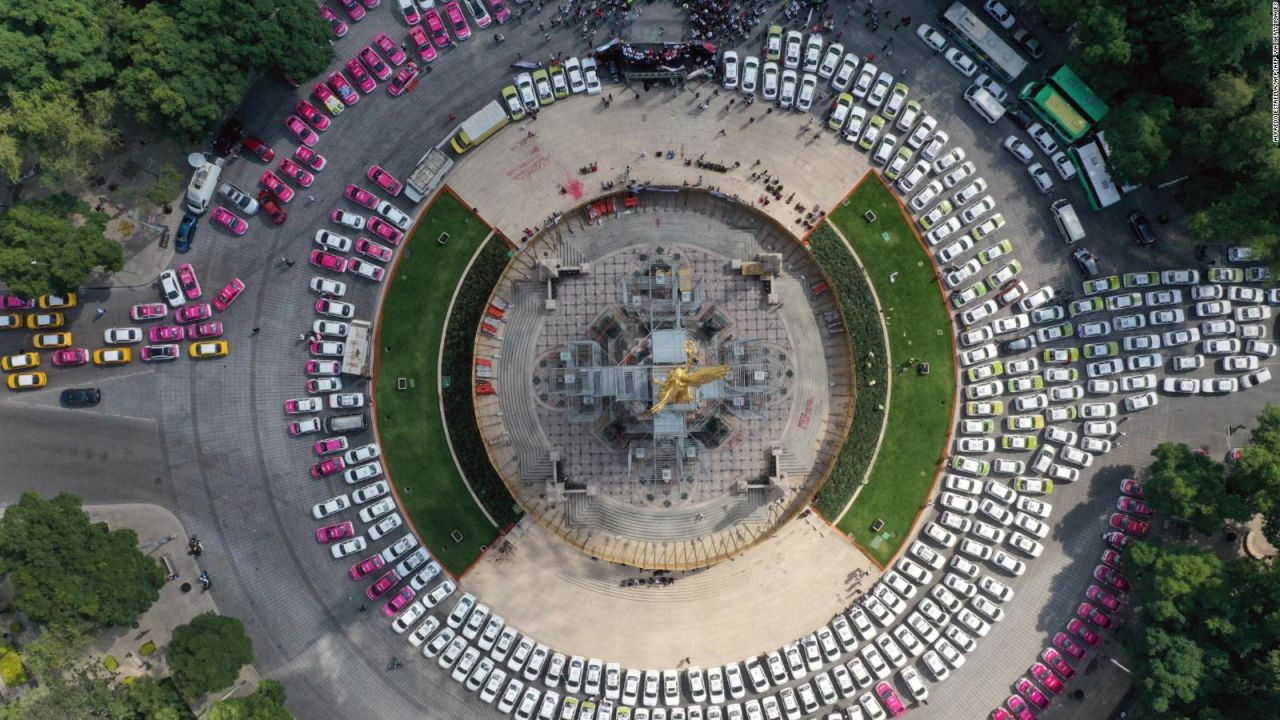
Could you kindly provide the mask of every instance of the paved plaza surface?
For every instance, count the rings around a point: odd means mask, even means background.
[[[560,32],[545,46],[526,21],[501,47],[482,37],[447,53],[415,93],[397,101],[380,94],[336,120],[319,147],[331,161],[313,205],[300,193],[281,228],[255,222],[249,235],[233,239],[204,224],[190,255],[208,292],[238,275],[249,288],[225,316],[232,355],[218,362],[126,367],[112,374],[89,368],[53,373],[43,394],[0,397],[0,433],[9,458],[0,494],[10,502],[22,488],[75,491],[91,503],[154,502],[165,506],[204,541],[207,567],[216,567],[218,608],[241,619],[254,640],[259,671],[288,685],[291,710],[301,719],[497,717],[391,631],[375,605],[365,611],[360,589],[314,540],[310,505],[347,488],[307,477],[311,449],[286,435],[281,401],[303,395],[304,346],[296,340],[313,318],[304,252],[346,183],[358,180],[375,161],[403,179],[423,152],[453,127],[446,114],[467,115],[507,82],[515,55],[583,50]],[[632,179],[696,184],[698,169],[684,166],[679,154],[742,166],[726,175],[704,173],[704,181],[750,201],[762,190],[748,178],[756,158],[807,206],[831,207],[866,170],[866,157],[822,132],[818,141],[800,132],[808,116],[775,112],[760,120],[766,104],[726,109],[727,96],[700,112],[689,94],[640,90],[640,101],[616,85],[604,86],[617,97],[609,110],[580,98],[556,104],[537,121],[505,130],[455,169],[448,182],[510,237],[596,194],[598,186],[581,187],[581,196],[559,193],[558,185],[611,179],[632,165]],[[1102,546],[1099,537],[1120,477],[1147,464],[1151,447],[1165,440],[1189,442],[1219,457],[1233,444],[1226,428],[1250,421],[1275,393],[1275,384],[1225,397],[1163,402],[1126,425],[1125,443],[1054,495],[1053,531],[1044,554],[1016,581],[1008,615],[949,682],[931,687],[931,705],[911,710],[914,718],[976,718],[990,712],[1076,604]],[[541,594],[540,577],[565,602],[603,597],[653,614],[643,629],[655,632],[678,620],[706,633],[690,650],[661,644],[644,663],[663,668],[705,651],[707,663],[769,649],[824,622],[841,601],[845,576],[862,561],[846,548],[836,561],[820,555],[840,540],[805,518],[778,534],[811,554],[779,563],[756,587],[792,592],[789,608],[764,602],[715,624],[656,616],[678,603],[641,603],[616,593],[581,555],[555,567],[521,567],[522,557],[568,552],[529,533],[515,541],[512,561],[485,560],[464,580],[527,629],[558,650],[592,652],[612,661],[649,648],[602,647],[613,634],[592,629],[565,610],[541,618],[528,598],[509,598],[510,586]],[[911,87],[987,179],[1031,284],[1068,285],[1078,280],[1048,215],[1048,200],[1034,193],[1025,171],[998,148],[999,137],[959,99],[966,82],[904,33],[894,55],[893,69],[911,68]],[[1172,205],[1169,196],[1140,190],[1106,212],[1082,215],[1104,273],[1191,266],[1190,244],[1168,227],[1157,249],[1135,248],[1122,225],[1125,213],[1142,206],[1152,217]],[[83,309],[71,316],[73,332],[98,337],[105,327],[128,325],[128,305],[157,300],[154,290],[143,287],[82,295]],[[282,120],[304,92],[264,79],[241,112],[250,131],[285,146]],[[752,587],[734,562],[652,593]],[[533,131],[546,162],[524,180],[512,176],[513,143]],[[56,391],[75,386],[102,386],[103,404],[84,412],[56,408]],[[1103,718],[1112,705],[1090,691],[1084,703],[1058,702],[1043,718]],[[352,29],[361,43],[380,30],[404,35],[392,11],[378,11]],[[262,167],[245,156],[229,165],[223,179],[251,188]],[[878,50],[885,33],[874,38],[854,25],[843,43],[864,54]],[[352,282],[358,318],[373,317],[377,289]],[[1124,673],[1104,661],[1095,672],[1112,701]],[[905,2],[898,11],[923,19],[936,14],[935,3]],[[776,201],[763,209],[785,226],[797,229],[796,216]],[[0,335],[0,352],[11,354],[28,340]],[[594,160],[603,172],[579,177],[576,169]],[[1081,190],[1072,184],[1061,192],[1083,208]],[[656,159],[657,150],[676,150],[676,160]],[[334,67],[355,52],[349,40]],[[404,668],[386,671],[392,657],[403,659]],[[803,577],[814,587],[785,581]]]
[[[526,634],[564,653],[607,659],[634,668],[671,668],[686,656],[692,665],[705,667],[732,662],[791,641],[825,623],[871,587],[879,573],[875,566],[836,530],[811,513],[779,527],[773,535],[732,558],[702,570],[671,572],[675,582],[667,586],[619,587],[622,580],[652,576],[633,567],[596,560],[578,551],[527,518],[510,536],[510,550],[489,553],[466,575],[462,589],[472,592]]]

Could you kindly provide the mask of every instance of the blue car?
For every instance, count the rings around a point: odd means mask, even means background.
[[[177,234],[175,248],[178,253],[184,253],[188,252],[194,240],[200,215],[188,211],[184,216],[178,229]]]

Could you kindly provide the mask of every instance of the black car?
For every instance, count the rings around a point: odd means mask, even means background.
[[[88,407],[97,405],[101,399],[101,391],[96,388],[76,388],[63,390],[60,395],[60,401],[64,406],[71,407]]]
[[[1043,54],[1043,50],[1040,41],[1025,28],[1017,28],[1012,34],[1013,39],[1021,45],[1033,58],[1037,60],[1041,58]]]
[[[1006,106],[1006,116],[1023,130],[1026,130],[1029,126],[1037,121],[1033,116],[1018,103],[1014,103]]]
[[[194,240],[200,216],[189,211],[185,213],[178,229],[175,244],[175,250],[179,253],[185,253],[189,251]]]
[[[1136,211],[1129,214],[1127,218],[1130,227],[1136,241],[1139,245],[1146,246],[1154,245],[1157,241],[1157,236],[1154,230],[1146,216]]]
[[[225,157],[231,154],[238,146],[243,136],[244,125],[242,121],[236,118],[232,118],[225,123],[221,129],[217,138],[213,141],[212,146],[214,153],[220,157]]]

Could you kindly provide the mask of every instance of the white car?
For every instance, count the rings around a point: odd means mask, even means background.
[[[778,99],[778,106],[784,109],[788,109],[792,108],[795,102],[798,84],[798,76],[795,70],[789,69],[782,70],[781,88]]]
[[[581,59],[581,66],[587,94],[592,95],[596,95],[601,93],[602,89],[598,74],[597,64],[594,58],[589,57]]]
[[[1046,155],[1051,156],[1060,151],[1057,144],[1049,130],[1040,123],[1036,122],[1031,124],[1027,127],[1027,132],[1035,143]]]
[[[739,57],[737,53],[733,51],[726,51],[723,55],[722,60],[723,64],[722,85],[727,89],[733,89],[738,86],[739,78]]]
[[[346,494],[342,494],[321,502],[313,506],[312,513],[314,519],[320,520],[350,508],[351,504],[350,498]]]
[[[816,70],[817,75],[824,80],[830,80],[834,75],[844,53],[844,46],[838,43],[829,44]]]
[[[857,54],[852,52],[844,55],[831,79],[831,85],[836,91],[844,92],[848,90],[852,82],[859,63],[859,58]]]
[[[131,327],[121,327],[119,328],[110,328],[104,332],[104,342],[109,345],[129,345],[139,343],[143,341],[143,334],[141,328]]]
[[[742,60],[742,66],[741,79],[739,85],[739,89],[743,94],[752,95],[756,90],[759,82],[760,70],[760,61],[758,57],[749,56]]]
[[[783,58],[784,67],[788,69],[795,69],[800,66],[802,55],[802,49],[804,37],[800,31],[794,30],[789,30],[785,36]]]
[[[977,72],[978,67],[974,60],[957,48],[950,48],[945,51],[944,57],[948,63],[965,77],[970,78]]]
[[[858,76],[852,87],[851,93],[859,100],[865,99],[875,79],[878,69],[876,65],[868,62],[863,64]]]
[[[346,253],[350,252],[353,246],[353,242],[350,238],[320,229],[315,232],[314,242],[325,249],[332,250],[338,253]]]
[[[181,287],[176,270],[168,269],[161,272],[159,277],[162,293],[169,306],[173,308],[178,308],[184,306],[187,301],[186,297]],[[32,261],[33,264],[37,261]]]
[[[356,230],[363,230],[366,224],[366,217],[340,209],[334,209],[331,215],[331,220],[334,222]],[[318,236],[316,242],[320,242]]]
[[[1002,146],[1017,159],[1024,164],[1030,163],[1034,156],[1034,154],[1030,147],[1016,136],[1010,135],[1002,142]]]
[[[806,73],[813,73],[817,71],[822,58],[822,51],[824,43],[823,38],[819,35],[815,33],[811,33],[806,40],[802,65],[802,70]]]
[[[777,99],[779,91],[779,80],[780,70],[777,62],[766,62],[763,67],[761,91],[763,99],[768,101],[772,101]]]
[[[807,112],[812,106],[815,97],[818,81],[817,76],[811,73],[806,73],[801,77],[799,93],[796,100],[795,107],[798,111]]]
[[[1017,20],[1004,4],[998,0],[986,0],[983,5],[984,10],[1005,30],[1012,29]]]
[[[1047,194],[1054,188],[1054,182],[1051,176],[1041,163],[1033,163],[1027,167],[1027,171],[1038,191],[1042,194]]]
[[[1066,152],[1059,151],[1051,156],[1050,160],[1055,170],[1063,181],[1068,181],[1075,177],[1077,173],[1076,169]]]

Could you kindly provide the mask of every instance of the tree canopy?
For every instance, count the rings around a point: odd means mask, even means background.
[[[107,626],[128,625],[155,602],[165,574],[158,564],[139,550],[137,535],[130,529],[105,530],[91,523],[77,496],[63,493],[48,501],[33,493],[24,493],[18,502],[8,508],[0,522],[0,573],[8,573],[14,592],[13,607],[38,622],[89,622]]]
[[[278,681],[264,679],[250,696],[242,698],[233,698],[220,701],[211,708],[208,715],[209,720],[291,720],[292,716],[284,707],[286,697],[285,688]]]
[[[1112,150],[1111,169],[1120,178],[1137,184],[1162,174],[1188,176],[1178,188],[1181,200],[1193,211],[1190,227],[1205,243],[1253,245],[1261,249],[1280,249],[1280,145],[1271,141],[1270,5],[1249,0],[1038,0],[1051,26],[1064,28],[1073,23],[1075,47],[1067,61],[1112,107],[1100,125]]]
[[[0,280],[15,294],[31,296],[52,292],[57,293],[73,291],[81,286],[90,272],[99,267],[112,271],[120,269],[123,263],[122,245],[104,235],[108,217],[79,199],[67,194],[60,194],[38,200],[20,202],[0,214]]]
[[[225,688],[234,683],[242,666],[253,662],[254,656],[252,644],[238,619],[207,613],[194,618],[190,623],[175,628],[168,651],[168,655],[175,679],[184,692],[191,694],[206,693]]]
[[[1243,498],[1229,492],[1225,479],[1224,466],[1206,455],[1194,452],[1184,444],[1162,443],[1151,453],[1157,460],[1152,464],[1145,494],[1159,516],[1176,518],[1189,522],[1196,530],[1207,534],[1220,529],[1227,520],[1246,520],[1253,514]]]

